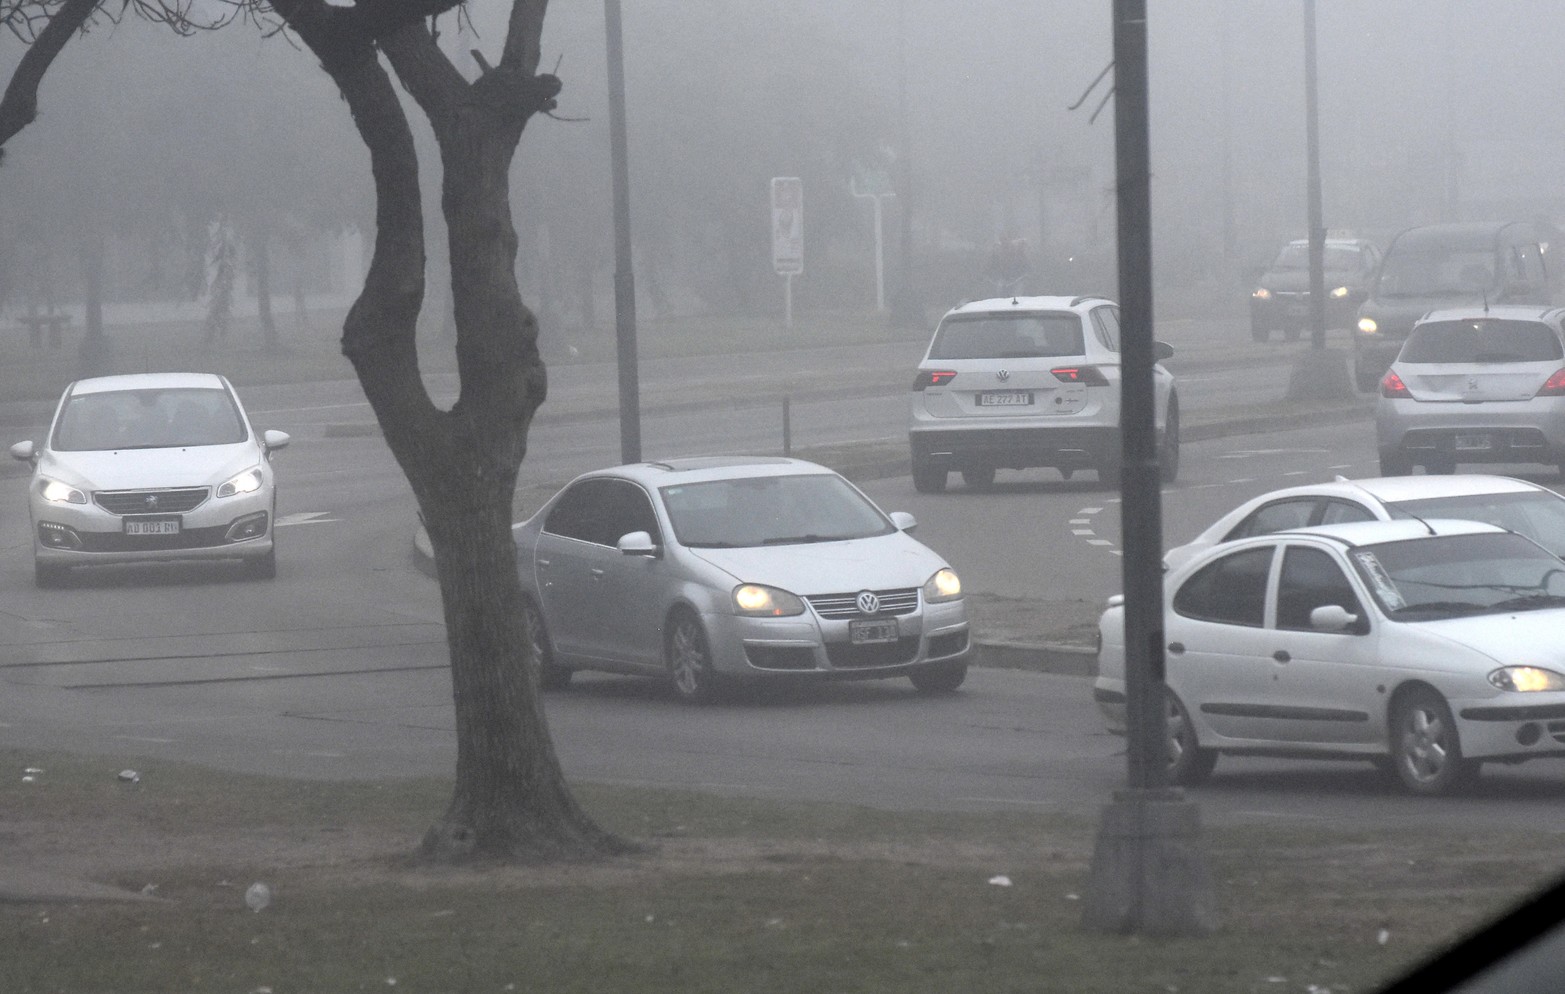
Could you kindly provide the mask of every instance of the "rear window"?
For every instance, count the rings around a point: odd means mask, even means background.
[[[1550,325],[1537,321],[1493,319],[1421,323],[1410,336],[1398,361],[1406,363],[1492,363],[1552,361],[1565,357],[1559,337]]]
[[[939,360],[1080,356],[1084,354],[1082,323],[1077,314],[1067,313],[978,315],[947,318],[938,329],[931,347],[929,358]]]

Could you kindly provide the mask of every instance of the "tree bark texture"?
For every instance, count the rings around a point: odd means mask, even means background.
[[[452,675],[458,749],[455,788],[449,807],[425,836],[420,852],[433,859],[578,859],[629,850],[632,846],[599,828],[577,805],[565,782],[542,709],[535,661],[521,625],[522,596],[510,526],[515,485],[533,415],[546,396],[545,368],[537,349],[537,322],[522,301],[514,273],[516,241],[509,199],[509,166],[525,124],[534,113],[552,108],[559,81],[536,73],[545,0],[515,0],[504,57],[475,81],[467,81],[440,50],[424,18],[454,4],[438,1],[333,7],[316,0],[278,0],[274,6],[334,77],[371,156],[377,203],[377,232],[366,284],[345,321],[342,343],[398,463],[411,483],[431,542],[442,597]],[[415,331],[424,296],[425,248],[414,137],[381,55],[428,118],[438,139],[443,172],[442,205],[449,237],[460,391],[449,412],[434,406],[419,375]]]

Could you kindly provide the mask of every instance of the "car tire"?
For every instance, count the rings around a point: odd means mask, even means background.
[[[251,579],[265,580],[275,579],[277,572],[276,550],[275,545],[267,553],[260,557],[249,558],[244,561],[245,572]]]
[[[1479,764],[1462,756],[1457,728],[1448,705],[1438,693],[1427,687],[1416,687],[1396,696],[1392,704],[1390,714],[1390,755],[1394,773],[1406,791],[1419,796],[1441,796],[1450,794],[1470,785],[1477,776]]]
[[[709,640],[698,618],[688,610],[679,610],[672,615],[668,628],[665,651],[670,681],[676,694],[683,700],[693,703],[710,703],[718,698],[718,679],[713,666]]]
[[[1158,456],[1161,482],[1165,484],[1175,483],[1178,478],[1180,450],[1180,418],[1177,397],[1171,395],[1168,404],[1163,437]]]
[[[947,661],[924,665],[909,672],[909,678],[915,689],[923,694],[945,694],[955,692],[965,680],[969,665],[964,661]]]
[[[1379,472],[1383,477],[1412,475],[1413,470],[1413,463],[1411,457],[1399,449],[1389,449],[1379,451]]]
[[[40,589],[51,589],[65,586],[69,573],[69,567],[46,563],[35,560],[35,586]]]
[[[993,487],[996,474],[996,468],[992,466],[974,466],[964,467],[960,472],[965,486],[972,490],[986,491]]]
[[[914,456],[912,462],[912,474],[915,491],[922,493],[940,493],[945,491],[949,471],[944,465]]]
[[[1194,786],[1205,782],[1211,775],[1218,759],[1217,751],[1200,746],[1190,718],[1183,704],[1172,691],[1167,691],[1166,736],[1168,759],[1167,775],[1169,783],[1176,786]]]
[[[1302,329],[1294,328],[1290,328],[1285,331],[1284,336],[1286,341],[1290,342],[1294,342],[1298,341],[1302,333]]]
[[[539,687],[547,692],[565,689],[572,679],[573,671],[555,663],[553,649],[541,611],[535,602],[529,597],[524,596],[521,612],[521,619],[524,635],[530,645],[534,658]]]

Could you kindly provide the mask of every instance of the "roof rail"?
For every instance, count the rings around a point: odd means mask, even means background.
[[[1072,299],[1069,306],[1078,306],[1083,303],[1090,300],[1106,300],[1110,299],[1100,294],[1087,294],[1076,297]]]

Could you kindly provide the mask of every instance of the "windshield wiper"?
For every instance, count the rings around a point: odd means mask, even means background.
[[[1435,601],[1404,606],[1388,612],[1392,618],[1402,618],[1414,615],[1426,614],[1456,616],[1483,612],[1490,609],[1470,602]]]
[[[702,542],[688,542],[684,543],[687,548],[738,548],[745,547],[744,543],[721,541],[706,541]]]
[[[848,536],[826,535],[812,533],[807,535],[774,537],[764,539],[762,545],[804,544],[817,543],[843,540]]]
[[[1490,607],[1494,610],[1531,610],[1565,606],[1565,596],[1545,593],[1535,593],[1522,595],[1499,602]]]

